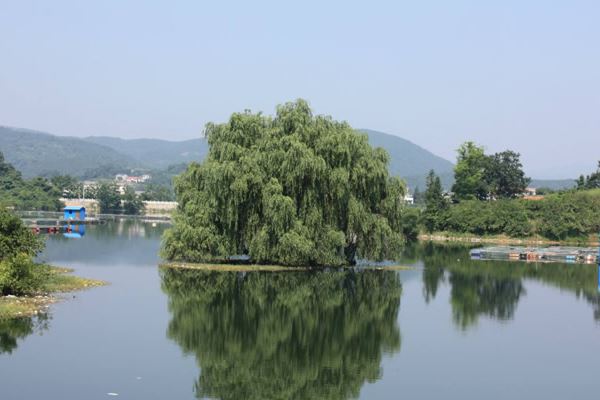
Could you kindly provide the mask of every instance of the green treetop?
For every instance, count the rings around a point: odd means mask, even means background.
[[[485,170],[488,159],[484,153],[483,147],[478,146],[474,143],[469,141],[461,145],[457,151],[458,153],[457,163],[454,170],[455,176],[455,181],[452,190],[458,199],[484,199],[488,194],[488,188],[485,177]]]
[[[582,175],[579,178],[577,182],[577,190],[591,189],[595,189],[600,188],[600,161],[598,161],[598,166],[596,171],[591,174],[586,176]]]
[[[167,259],[185,261],[226,261],[231,255],[248,255],[252,262],[292,265],[334,265],[353,264],[357,258],[380,260],[391,256],[402,244],[400,216],[405,188],[403,182],[388,175],[388,155],[382,148],[370,148],[366,135],[359,134],[346,123],[324,116],[314,116],[305,100],[278,106],[275,118],[247,112],[234,113],[226,124],[207,124],[206,134],[210,148],[207,159],[201,164],[194,163],[174,182],[179,203],[173,228],[167,232],[163,245],[163,254]]]
[[[519,153],[509,150],[490,155],[486,155],[483,148],[472,142],[466,142],[459,147],[457,162],[455,169],[455,182],[452,189],[455,194],[456,199],[461,200],[477,199],[482,200],[493,198],[513,198],[522,194],[531,180],[525,176]]]
[[[116,184],[109,182],[102,182],[97,188],[96,192],[96,196],[101,213],[115,213],[121,211],[121,199]]]
[[[425,209],[422,216],[424,225],[428,232],[432,232],[439,229],[442,229],[446,211],[448,208],[448,203],[443,194],[443,191],[440,179],[432,169],[428,175],[426,181],[425,204]]]

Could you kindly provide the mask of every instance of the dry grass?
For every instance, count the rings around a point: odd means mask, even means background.
[[[49,305],[57,301],[56,297],[40,295],[39,296],[23,297],[16,297],[10,296],[4,297],[0,297],[0,320],[7,318],[13,318],[33,316],[43,311],[49,307]]]

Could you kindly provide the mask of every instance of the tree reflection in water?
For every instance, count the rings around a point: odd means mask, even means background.
[[[435,298],[439,285],[447,279],[451,287],[450,293],[453,317],[455,324],[462,329],[466,329],[476,324],[480,315],[502,320],[509,320],[513,318],[519,300],[525,295],[524,280],[529,279],[570,292],[579,298],[583,298],[594,307],[594,318],[600,321],[600,296],[597,289],[597,267],[590,265],[550,263],[533,263],[502,261],[488,261],[470,260],[469,255],[469,248],[464,246],[442,245],[427,243],[413,246],[407,253],[413,259],[422,259],[425,268],[423,272],[423,294],[427,303]]]
[[[399,352],[401,340],[397,320],[400,302],[401,286],[398,273],[390,271],[347,271],[252,273],[218,272],[162,269],[162,286],[169,299],[169,308],[172,316],[167,333],[186,353],[195,355],[202,372],[194,388],[197,396],[227,399],[303,398],[338,399],[357,397],[363,384],[377,380],[382,374],[380,363],[382,354]]]
[[[39,314],[34,317],[27,317],[7,319],[0,319],[0,354],[6,353],[11,354],[18,346],[18,341],[28,336],[37,332],[40,333],[48,329],[50,318],[48,314]]]

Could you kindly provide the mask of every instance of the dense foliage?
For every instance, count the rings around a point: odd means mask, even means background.
[[[123,203],[122,205],[124,214],[132,215],[136,215],[141,213],[144,208],[144,204],[141,198],[137,195],[132,187],[129,186],[125,188],[125,192],[122,197]]]
[[[19,254],[25,254],[31,256],[36,255],[43,247],[43,242],[28,229],[24,225],[20,219],[15,215],[3,208],[0,208],[0,260],[10,258]]]
[[[513,198],[522,194],[530,181],[524,174],[519,154],[509,150],[490,155],[486,155],[483,148],[471,142],[465,142],[458,150],[458,156],[455,168],[455,182],[452,189],[458,200],[478,199],[483,200],[493,198]]]
[[[119,213],[121,210],[121,197],[117,187],[113,182],[102,182],[97,186],[96,191],[96,200],[97,200],[99,209],[101,213]]]
[[[0,208],[0,295],[17,294],[26,294],[34,292],[41,286],[45,277],[45,270],[37,268],[33,261],[32,257],[42,249],[43,243],[28,229],[23,224],[19,218],[3,208]]]
[[[598,161],[598,166],[596,171],[587,176],[581,175],[577,181],[577,190],[594,189],[600,189],[600,161]]]
[[[210,148],[208,157],[202,164],[192,163],[184,174],[176,179],[176,189],[179,205],[174,221],[174,226],[165,236],[163,254],[167,259],[190,261],[223,261],[234,255],[248,255],[252,262],[292,265],[338,265],[354,263],[357,258],[380,260],[394,255],[402,245],[401,213],[405,188],[401,181],[388,175],[388,155],[383,149],[370,147],[366,135],[359,134],[346,123],[334,121],[330,117],[314,116],[305,100],[278,106],[275,118],[247,112],[233,114],[228,122],[220,125],[207,124],[206,134]]]
[[[428,175],[426,182],[426,191],[424,195],[425,207],[422,217],[422,221],[425,228],[428,232],[439,230],[444,226],[445,214],[448,208],[448,202],[444,197],[440,179],[432,170]]]
[[[145,186],[144,191],[141,195],[141,199],[144,201],[174,201],[175,197],[173,189],[169,186],[154,184],[149,184]]]
[[[84,193],[84,188],[82,183],[74,177],[69,175],[57,175],[50,179],[51,183],[58,189],[64,198],[80,198],[84,196],[84,194],[89,198],[92,198],[93,193]]]
[[[28,180],[23,179],[20,172],[14,168],[11,164],[6,162],[2,153],[0,151],[0,206],[10,206],[17,209],[36,210],[48,210],[52,211],[59,210],[62,205],[60,201],[61,191],[49,181],[44,178],[38,177]]]
[[[549,239],[558,240],[583,238],[600,232],[600,190],[588,190],[586,191],[572,191],[550,194],[539,200],[515,199],[507,199],[492,201],[466,200],[454,204],[444,203],[442,197],[436,194],[437,201],[428,201],[421,217],[421,223],[428,232],[439,231],[446,231],[479,235],[489,235],[502,234],[514,237],[525,237],[533,235],[539,235]],[[437,189],[432,191],[437,194]]]
[[[363,384],[377,379],[381,374],[382,354],[400,351],[401,339],[397,321],[401,292],[399,276],[394,271],[333,271],[315,272],[245,273],[163,269],[162,274],[162,287],[168,297],[171,316],[167,333],[186,353],[195,357],[201,370],[195,389],[197,398],[242,399],[342,399],[357,397]]]

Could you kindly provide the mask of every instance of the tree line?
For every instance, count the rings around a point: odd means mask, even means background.
[[[489,235],[502,234],[514,237],[524,237],[536,235],[555,240],[561,240],[571,238],[582,238],[600,231],[600,163],[596,172],[579,178],[577,189],[548,194],[541,199],[529,200],[522,196],[530,180],[524,174],[519,154],[509,150],[491,155],[486,155],[483,148],[468,141],[459,148],[457,163],[455,169],[455,182],[450,193],[444,193],[440,180],[432,170],[427,177],[426,190],[423,195],[419,194],[425,206],[420,216],[420,222],[427,232],[445,231],[481,235]]]
[[[109,213],[140,214],[143,210],[143,201],[171,201],[175,198],[172,188],[163,182],[168,179],[161,176],[160,182],[147,184],[141,188],[145,190],[139,195],[132,186],[126,186],[124,193],[120,193],[116,184],[110,181],[102,181],[84,187],[84,182],[70,175],[57,175],[49,178],[43,177],[37,177],[30,179],[24,179],[20,171],[5,160],[3,155],[0,151],[0,206],[21,210],[59,211],[63,206],[60,198],[75,199],[84,198],[98,200],[100,212]]]

